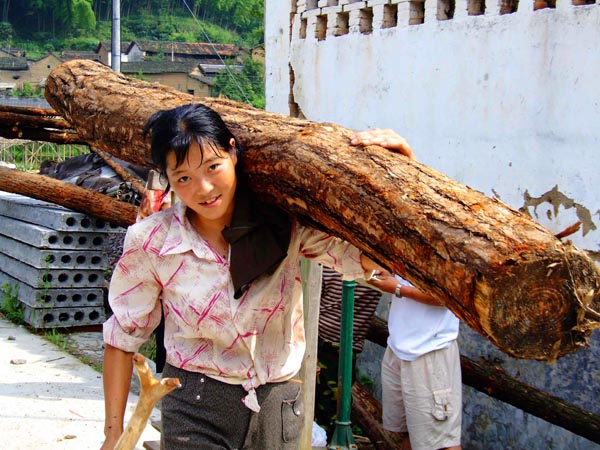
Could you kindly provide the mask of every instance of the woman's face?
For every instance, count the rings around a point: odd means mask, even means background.
[[[189,209],[188,214],[200,224],[206,226],[212,223],[222,226],[229,225],[233,212],[236,181],[235,166],[237,162],[235,151],[228,153],[226,149],[219,149],[215,153],[209,144],[204,145],[205,152],[203,158],[199,145],[194,141],[189,150],[187,157],[180,166],[176,166],[176,157],[173,151],[168,154],[166,160],[167,164],[166,173],[170,186],[179,198]],[[234,146],[235,142],[232,138],[230,144]]]

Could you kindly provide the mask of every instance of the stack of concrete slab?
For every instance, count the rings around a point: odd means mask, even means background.
[[[54,204],[19,195],[0,191],[0,287],[4,292],[5,302],[7,294],[18,298],[23,308],[25,322],[35,328],[69,327],[100,324],[106,319],[105,302],[109,274],[114,263],[113,255],[118,252],[124,236],[125,229]]]

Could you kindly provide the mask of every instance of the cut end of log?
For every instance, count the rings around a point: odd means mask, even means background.
[[[517,265],[510,272],[514,276],[503,278],[503,286],[488,280],[480,280],[476,291],[483,298],[490,299],[490,292],[498,300],[493,303],[475,300],[474,304],[480,316],[483,334],[490,339],[499,343],[505,352],[515,357],[553,362],[558,358],[574,352],[587,345],[591,332],[600,326],[600,286],[598,286],[598,268],[584,253],[568,245],[566,250],[553,259],[545,259]]]

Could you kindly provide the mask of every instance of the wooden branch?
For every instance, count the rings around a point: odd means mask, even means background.
[[[102,158],[107,165],[115,171],[115,172],[123,181],[131,183],[132,188],[141,196],[143,195],[145,189],[144,185],[141,180],[128,172],[119,164],[112,159],[110,154],[102,150],[95,148],[91,147],[90,150],[95,153]]]
[[[135,222],[137,213],[137,207],[131,204],[114,199],[106,195],[69,183],[49,177],[6,168],[0,166],[0,190],[23,195],[40,200],[56,203],[73,210],[104,220],[109,223],[125,227]]]
[[[462,383],[478,391],[516,407],[527,413],[552,423],[594,442],[600,443],[600,416],[568,403],[557,397],[553,396],[508,375],[502,368],[485,361],[477,362],[461,355]],[[385,348],[389,334],[386,322],[374,316],[366,339]]]
[[[170,392],[181,386],[178,378],[164,378],[159,381],[154,377],[145,357],[139,354],[133,355],[135,369],[141,384],[141,391],[134,412],[130,418],[128,424],[123,433],[117,442],[114,450],[134,450],[145,427],[156,402]]]
[[[0,136],[9,139],[21,139],[33,141],[39,141],[50,142],[60,144],[87,144],[77,134],[72,128],[71,124],[63,118],[59,116],[57,112],[51,109],[12,107],[0,105]]]
[[[0,124],[0,137],[8,139],[21,139],[31,141],[36,141],[49,142],[59,144],[63,144],[86,145],[87,143],[79,137],[76,133],[67,131],[58,131],[33,128],[21,128],[15,127],[7,128]]]
[[[24,107],[13,106],[7,105],[0,105],[0,112],[14,113],[19,114],[23,114],[33,116],[51,117],[60,118],[60,114],[51,108]]]
[[[64,119],[59,117],[51,117],[32,115],[20,113],[0,112],[0,120],[4,124],[9,123],[13,123],[18,126],[38,128],[70,129],[72,128],[68,122]]]
[[[264,200],[280,205],[303,220],[351,242],[373,258],[440,300],[460,318],[506,353],[516,357],[552,361],[585,345],[592,330],[600,326],[600,271],[585,253],[556,239],[551,232],[524,214],[495,199],[489,198],[423,165],[377,147],[356,148],[349,145],[351,130],[332,124],[320,124],[266,112],[232,101],[194,97],[169,88],[129,78],[93,61],[73,60],[57,66],[47,78],[46,99],[89,143],[132,163],[150,164],[149,145],[142,137],[142,129],[148,117],[156,111],[192,102],[200,102],[216,110],[247,148],[241,162],[255,192]]]
[[[504,402],[517,407],[548,422],[561,427],[600,445],[600,416],[568,403],[559,398],[539,390],[534,387],[509,376],[502,368],[494,366],[484,361],[476,362],[461,355],[461,366],[463,373],[463,383],[470,386],[477,385],[479,391]]]
[[[363,385],[358,382],[354,382],[352,386],[352,423],[359,426],[368,437],[376,449],[381,450],[394,450],[402,448],[403,436],[399,433],[392,433],[384,429],[382,425],[382,410],[381,406],[366,389]]]
[[[579,230],[581,226],[582,222],[581,221],[577,221],[577,222],[563,230],[555,235],[556,238],[561,239],[562,239],[573,234]]]

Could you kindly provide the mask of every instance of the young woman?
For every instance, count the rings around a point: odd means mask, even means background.
[[[162,376],[179,378],[183,386],[162,399],[162,450],[205,449],[297,449],[303,421],[300,381],[296,379],[305,349],[299,257],[311,258],[340,272],[347,279],[361,278],[375,266],[352,245],[316,230],[302,226],[277,208],[255,201],[239,172],[242,148],[216,112],[200,104],[192,104],[153,114],[144,130],[151,136],[152,157],[180,202],[133,225],[128,229],[122,255],[114,271],[109,290],[109,299],[113,314],[104,325],[105,354],[104,379],[106,417],[104,450],[113,448],[123,430],[123,417],[132,374],[132,355],[150,336],[164,313],[167,362]]]

